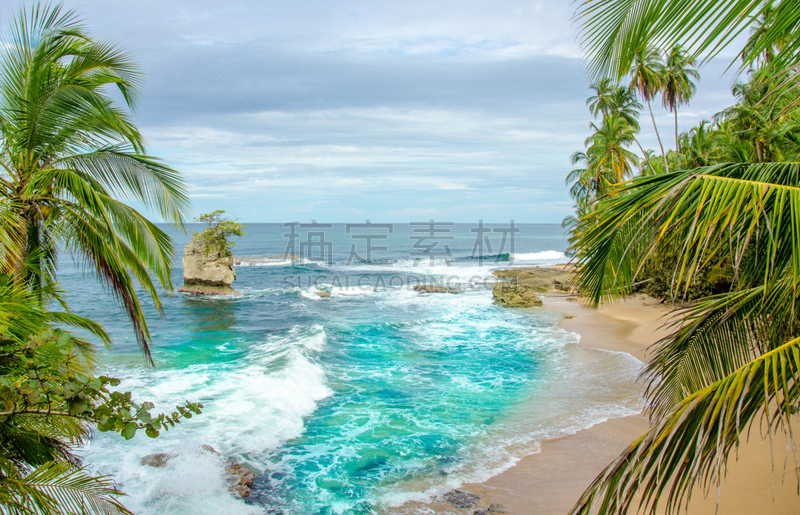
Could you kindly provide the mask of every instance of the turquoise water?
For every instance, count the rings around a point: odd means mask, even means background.
[[[83,450],[88,466],[101,473],[112,474],[129,496],[124,502],[137,513],[326,514],[402,511],[405,501],[427,499],[469,481],[480,481],[512,465],[520,457],[537,451],[540,440],[560,436],[639,409],[639,393],[631,384],[641,364],[627,355],[585,350],[575,345],[578,337],[556,328],[557,313],[511,310],[493,307],[487,282],[492,268],[560,262],[566,245],[559,226],[522,225],[513,248],[499,253],[501,233],[493,234],[482,260],[474,254],[476,233],[468,225],[451,227],[448,255],[414,262],[416,235],[409,226],[396,225],[369,262],[348,261],[354,249],[363,256],[364,240],[353,239],[343,225],[325,229],[325,239],[332,242],[330,260],[287,263],[258,259],[287,251],[286,227],[265,224],[251,227],[236,248],[239,298],[198,298],[180,294],[164,297],[164,319],[148,308],[157,369],[144,367],[130,330],[114,304],[78,270],[63,266],[62,279],[76,310],[103,323],[115,338],[117,349],[102,354],[102,372],[123,379],[122,388],[133,390],[137,398],[157,400],[157,409],[168,410],[189,398],[206,404],[205,412],[154,440],[141,435],[128,443],[115,435],[100,434]],[[229,493],[223,476],[224,458],[244,462],[260,471],[252,495],[243,502]],[[461,286],[463,293],[420,295],[410,288],[420,281]],[[140,457],[158,451],[178,454],[163,470],[140,465]],[[212,445],[221,456],[203,452],[202,445]],[[189,237],[175,234],[179,250]],[[317,291],[331,292],[331,298],[319,298]],[[180,282],[180,265],[173,272]]]

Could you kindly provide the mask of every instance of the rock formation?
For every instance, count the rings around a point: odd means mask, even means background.
[[[199,235],[195,235],[185,247],[182,262],[183,266],[184,286],[177,291],[205,295],[235,295],[240,294],[230,286],[236,278],[233,257],[208,246]]]
[[[229,491],[230,491],[242,498],[250,496],[252,492],[252,488],[256,475],[261,473],[245,464],[238,463],[228,458],[224,458],[224,469]],[[141,459],[141,465],[160,468],[165,467],[170,461],[178,456],[176,453],[158,453],[145,456]],[[219,452],[209,445],[202,445],[202,452],[206,452],[217,456],[221,456]]]
[[[446,286],[442,286],[423,284],[413,285],[412,289],[422,294],[429,293],[450,293],[454,294],[461,293],[459,289],[455,287]]]
[[[165,467],[167,465],[168,461],[177,456],[177,454],[171,453],[156,453],[145,456],[141,460],[141,464],[145,466],[149,466],[159,468]]]
[[[492,272],[495,277],[510,282],[531,287],[535,292],[564,294],[572,292],[571,277],[574,271],[572,265],[558,265],[550,267],[521,267],[508,269],[496,270]]]
[[[528,285],[513,283],[499,283],[493,287],[493,293],[494,303],[503,307],[513,307],[517,308],[532,307],[538,307],[543,305],[542,301],[535,293],[535,288]]]
[[[461,509],[469,509],[475,507],[482,496],[458,490],[454,490],[442,495],[445,501],[454,506]]]

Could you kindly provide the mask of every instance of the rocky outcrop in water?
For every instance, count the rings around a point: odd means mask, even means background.
[[[468,509],[476,507],[481,496],[469,493],[459,490],[454,490],[443,495],[443,499],[455,507],[462,509]]]
[[[229,490],[242,498],[250,496],[252,492],[252,486],[256,477],[256,473],[245,466],[231,461],[225,468],[226,473],[230,484]]]
[[[205,295],[238,295],[239,293],[230,286],[236,278],[233,257],[209,246],[196,234],[185,247],[182,262],[183,266],[184,286],[177,291]]]
[[[512,283],[499,283],[493,287],[493,295],[494,303],[503,307],[521,308],[532,307],[539,307],[543,305],[542,301],[535,293],[535,289],[527,285]]]
[[[534,291],[540,293],[554,293],[559,294],[570,293],[573,289],[571,283],[572,275],[574,272],[572,265],[557,265],[550,267],[524,267],[496,270],[492,272],[494,276],[502,280],[530,287]]]
[[[224,462],[224,469],[229,490],[240,497],[244,498],[252,495],[252,486],[259,472],[251,468],[245,464],[238,463],[225,457]],[[159,468],[165,467],[170,461],[178,456],[176,453],[157,453],[144,456],[141,460],[142,466],[149,466]],[[209,453],[217,456],[221,456],[219,452],[209,445],[203,445],[201,453]]]
[[[451,293],[453,294],[460,293],[459,289],[455,287],[443,286],[432,285],[424,284],[413,285],[412,289],[422,294],[429,293]]]
[[[141,464],[144,466],[149,466],[159,468],[165,467],[169,460],[177,456],[176,454],[172,453],[156,453],[145,456],[141,460]]]

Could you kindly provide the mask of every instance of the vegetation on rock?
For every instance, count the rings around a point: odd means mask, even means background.
[[[232,249],[236,242],[230,241],[230,237],[235,236],[241,237],[245,235],[243,229],[249,226],[237,222],[233,220],[226,219],[223,215],[225,214],[225,210],[215,210],[210,213],[200,215],[196,220],[209,226],[203,233],[195,233],[195,236],[201,240],[206,246],[206,254],[213,251],[224,257],[228,257],[232,256]]]

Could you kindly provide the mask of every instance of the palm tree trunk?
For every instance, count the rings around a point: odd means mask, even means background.
[[[639,141],[638,138],[634,138],[634,142],[635,141],[643,156],[643,160],[647,160],[647,155],[645,151]]]
[[[676,107],[675,105],[673,112],[674,112],[675,128],[675,147],[676,155],[679,151],[679,146],[678,141],[679,143],[678,132],[679,134],[678,127],[677,105]]]
[[[664,162],[665,168],[665,172],[669,172],[669,169],[667,160],[666,155],[664,151],[663,145],[658,131],[653,112],[650,100],[647,98],[647,103],[651,118],[654,128],[659,144]]]

